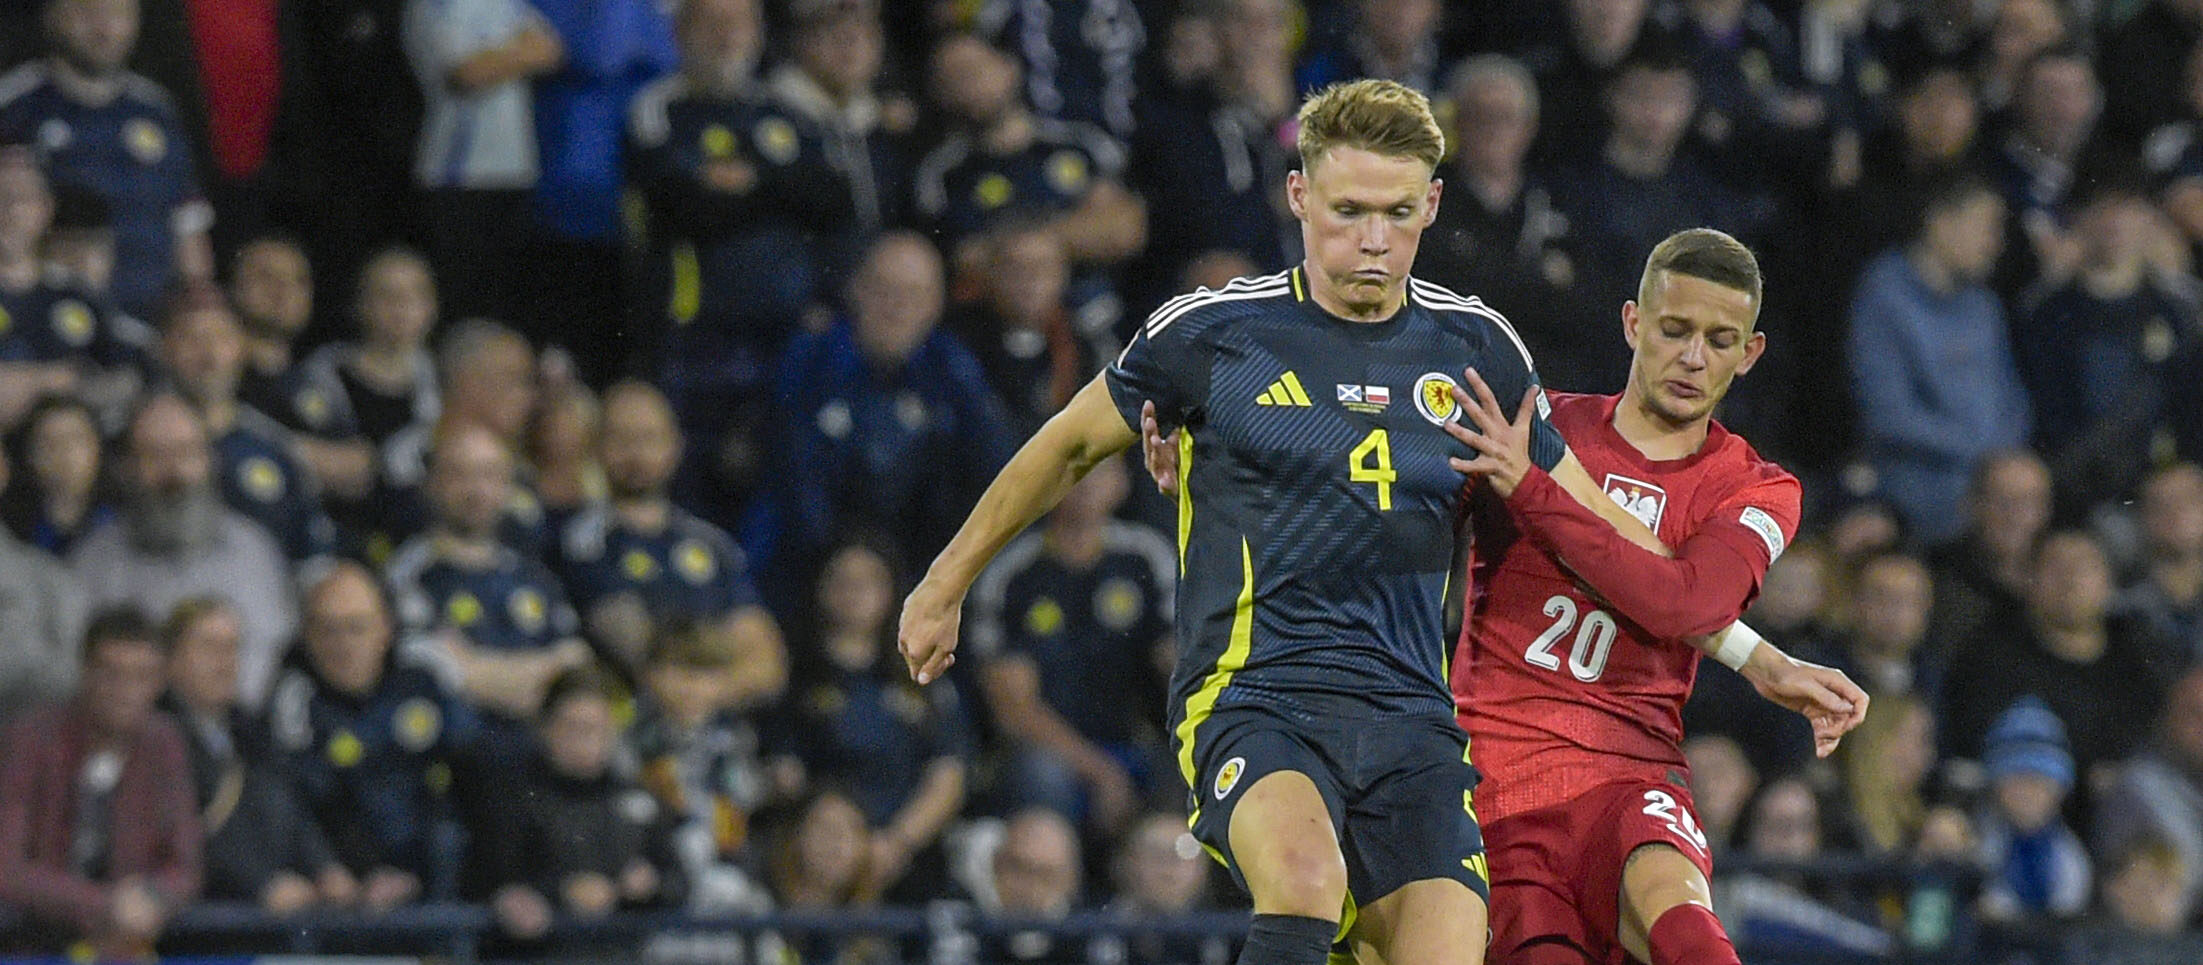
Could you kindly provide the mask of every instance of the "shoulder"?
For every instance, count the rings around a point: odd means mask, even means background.
[[[655,146],[662,143],[671,135],[671,106],[687,93],[687,82],[681,74],[675,73],[646,85],[635,94],[629,105],[627,120],[631,134],[645,146]]]
[[[1167,587],[1172,584],[1176,570],[1177,550],[1170,540],[1150,527],[1121,521],[1114,521],[1108,524],[1104,532],[1104,544],[1108,551],[1133,556],[1152,569],[1159,584]]]
[[[252,518],[234,510],[225,511],[223,522],[223,538],[240,565],[262,564],[287,580],[288,568],[278,542],[262,524]]]
[[[568,521],[559,535],[562,557],[572,563],[593,563],[604,555],[612,527],[612,522],[608,508],[603,502],[595,502],[586,507]]]
[[[434,541],[427,533],[410,537],[394,551],[384,566],[383,573],[385,581],[393,587],[402,591],[419,583],[428,570],[437,560]]]
[[[678,540],[689,540],[702,543],[724,556],[738,559],[742,556],[738,544],[726,531],[684,509],[676,509],[668,529],[669,534]]]
[[[1040,560],[1045,548],[1045,534],[1036,530],[1023,534],[1011,542],[984,571],[974,590],[975,596],[999,598],[1007,589],[1008,584]]]
[[[1122,150],[1114,139],[1097,127],[1083,122],[1043,119],[1037,126],[1037,135],[1040,142],[1054,148],[1072,148],[1082,151],[1107,167],[1113,167],[1121,161]]]
[[[1183,337],[1196,336],[1222,323],[1258,315],[1266,308],[1281,301],[1290,301],[1293,292],[1288,270],[1272,274],[1238,278],[1217,289],[1203,287],[1165,302],[1153,312],[1143,324],[1141,333],[1151,340],[1174,328]]]
[[[50,79],[50,67],[42,58],[26,63],[0,76],[0,111],[11,107],[31,93],[47,85]]]
[[[1500,313],[1475,296],[1460,295],[1440,285],[1419,278],[1409,277],[1410,301],[1429,312],[1443,324],[1457,324],[1511,346],[1526,367],[1533,370],[1535,366],[1525,345],[1508,320]]]
[[[174,100],[170,92],[156,81],[137,73],[127,73],[123,82],[123,95],[142,109],[161,115],[166,119],[173,119],[175,113]]]

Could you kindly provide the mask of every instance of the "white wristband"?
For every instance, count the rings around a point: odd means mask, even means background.
[[[1763,640],[1762,636],[1739,620],[1724,631],[1719,644],[1711,656],[1717,661],[1733,670],[1741,671],[1757,647]]]

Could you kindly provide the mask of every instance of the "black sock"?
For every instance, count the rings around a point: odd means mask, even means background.
[[[1325,965],[1338,927],[1336,922],[1304,916],[1255,914],[1244,946],[1236,965]]]

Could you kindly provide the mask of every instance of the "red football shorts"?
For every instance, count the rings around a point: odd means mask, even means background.
[[[1621,883],[1626,859],[1637,847],[1665,843],[1684,853],[1711,880],[1711,860],[1688,789],[1666,781],[1629,779],[1600,785],[1565,803],[1513,815],[1484,825],[1490,871],[1492,940],[1485,960],[1492,965],[1551,965],[1582,962],[1622,965],[1629,961],[1618,940]]]

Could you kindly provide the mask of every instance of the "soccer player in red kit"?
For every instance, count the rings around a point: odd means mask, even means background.
[[[1835,671],[1792,660],[1736,623],[1797,528],[1802,490],[1796,479],[1710,418],[1735,376],[1748,370],[1764,349],[1764,335],[1754,331],[1762,287],[1750,249],[1719,231],[1695,229],[1668,237],[1649,256],[1636,301],[1623,305],[1623,328],[1635,354],[1622,395],[1529,395],[1512,421],[1473,373],[1459,399],[1467,415],[1452,433],[1481,454],[1455,467],[1482,480],[1509,513],[1476,512],[1470,600],[1451,676],[1459,715],[1484,782],[1476,796],[1490,852],[1493,965],[1619,965],[1631,958],[1656,965],[1737,965],[1737,954],[1711,911],[1709,843],[1697,824],[1681,745],[1681,714],[1703,650],[1738,668],[1765,694],[1812,717],[1821,753],[1864,716],[1866,695]],[[1604,491],[1658,536],[1651,549],[1627,538],[1529,462],[1525,442],[1529,410],[1549,405],[1550,420]],[[1801,677],[1828,690],[1810,700],[1797,695]]]

